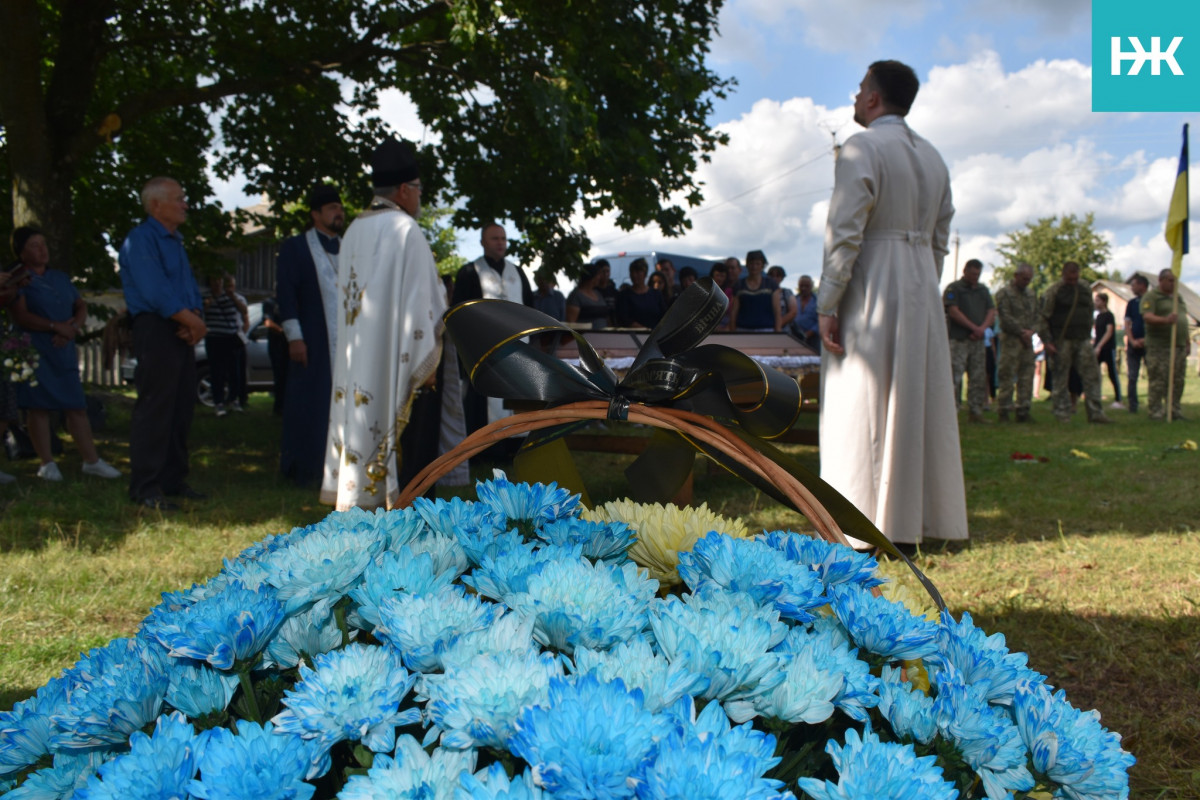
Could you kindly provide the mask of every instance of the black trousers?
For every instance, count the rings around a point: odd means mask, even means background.
[[[402,492],[421,470],[437,459],[440,439],[441,411],[442,398],[440,390],[426,389],[414,399],[408,423],[401,432],[399,443],[399,464],[398,485]],[[436,484],[423,494],[431,500],[436,496]]]
[[[130,497],[136,501],[176,493],[185,486],[188,473],[188,437],[193,418],[196,387],[195,350],[176,335],[178,326],[174,321],[149,313],[141,313],[133,319],[133,351],[138,360],[134,378],[137,396],[131,419],[130,448],[131,468]]]

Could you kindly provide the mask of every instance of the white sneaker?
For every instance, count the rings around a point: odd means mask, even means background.
[[[0,472],[0,485],[9,484],[16,482],[16,478],[8,473]]]
[[[111,479],[117,478],[121,476],[120,472],[102,459],[97,459],[97,461],[90,463],[84,463],[82,469],[84,474],[102,478]]]
[[[1122,403],[1118,401],[1114,401],[1110,406],[1110,408],[1115,409],[1122,409],[1125,407]]]
[[[223,417],[227,415],[227,411],[224,405],[218,404],[215,407],[215,415],[218,417]]]
[[[41,466],[37,472],[37,476],[47,481],[60,482],[64,479],[56,463],[52,461]]]

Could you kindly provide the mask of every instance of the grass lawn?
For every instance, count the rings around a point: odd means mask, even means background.
[[[1012,649],[1029,652],[1031,664],[1080,707],[1100,709],[1105,725],[1124,734],[1126,747],[1137,756],[1131,795],[1139,799],[1200,797],[1200,513],[1200,452],[1169,448],[1200,437],[1200,380],[1191,375],[1183,409],[1191,420],[1168,425],[1112,409],[1113,426],[1089,426],[1080,414],[1067,426],[1054,421],[1047,402],[1035,402],[1036,425],[961,426],[972,538],[969,545],[927,548],[917,559],[956,613],[968,610],[983,629],[1004,632]],[[3,466],[20,477],[17,485],[0,487],[0,709],[10,707],[74,661],[81,650],[131,633],[162,592],[205,580],[220,569],[222,560],[264,536],[318,520],[327,513],[311,491],[297,490],[275,476],[280,424],[266,395],[256,395],[248,413],[219,419],[199,408],[192,434],[192,483],[211,497],[167,516],[136,507],[126,499],[126,483],[80,477],[78,458],[68,440],[61,485],[44,484],[35,477],[35,461]],[[754,528],[804,528],[803,520],[726,475],[699,468],[695,495],[720,513],[744,516]],[[97,436],[102,456],[126,472],[130,395],[108,394],[108,429]],[[621,495],[622,456],[581,455],[581,472],[599,478],[590,486],[594,502]],[[819,464],[816,448],[791,447],[795,456],[814,470]],[[1009,456],[1025,451],[1048,461],[1018,464]],[[903,579],[903,570],[891,563],[886,571]]]

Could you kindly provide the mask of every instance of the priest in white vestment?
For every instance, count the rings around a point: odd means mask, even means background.
[[[926,538],[952,540],[968,538],[960,442],[950,374],[949,347],[939,284],[953,210],[948,170],[936,149],[910,129],[904,119],[920,85],[913,70],[897,61],[872,63],[855,99],[855,121],[867,129],[847,139],[838,157],[826,229],[824,264],[818,300],[822,353],[820,431],[821,477],[853,502],[891,541],[916,544]]]
[[[411,475],[436,455],[438,410],[431,391],[441,355],[442,317],[446,307],[445,294],[429,244],[416,221],[420,206],[421,185],[412,149],[389,138],[372,155],[375,195],[372,205],[352,222],[342,242],[338,263],[339,309],[328,440],[321,500],[339,509],[393,507],[399,496],[402,475]],[[408,425],[415,434],[433,425],[433,453],[406,452],[402,442]]]

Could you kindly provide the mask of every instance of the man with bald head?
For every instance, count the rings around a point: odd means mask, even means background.
[[[1014,383],[1016,390],[1015,416],[1017,422],[1026,423],[1034,421],[1030,413],[1036,360],[1032,342],[1037,323],[1037,302],[1035,294],[1028,288],[1033,276],[1032,266],[1023,262],[1017,265],[1010,282],[996,292],[995,301],[1000,328],[1000,357],[998,367],[998,416],[1000,422],[1008,422],[1014,409],[1013,395]]]
[[[180,183],[168,177],[155,177],[146,183],[140,195],[148,218],[129,233],[119,251],[120,274],[127,308],[132,319],[133,351],[138,361],[134,378],[137,396],[131,419],[130,449],[131,471],[130,496],[133,501],[152,509],[173,510],[178,507],[169,497],[200,499],[204,497],[188,485],[188,439],[194,411],[196,380],[194,345],[206,336],[200,293],[178,229],[187,219],[188,204]]]

